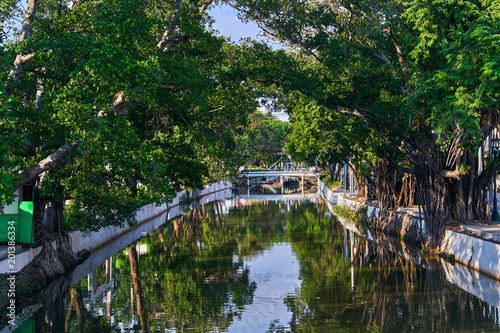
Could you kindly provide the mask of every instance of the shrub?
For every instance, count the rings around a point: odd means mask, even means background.
[[[334,206],[334,213],[340,217],[344,218],[352,222],[356,225],[359,225],[367,221],[367,208],[365,207],[360,208],[356,210],[352,209],[348,206],[342,205],[338,205]]]

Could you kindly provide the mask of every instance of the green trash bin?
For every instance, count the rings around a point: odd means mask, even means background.
[[[33,202],[29,201],[22,201],[14,206],[10,206],[6,214],[0,214],[0,242],[8,242],[12,240],[10,232],[15,232],[15,240],[21,243],[32,244],[33,242]]]
[[[19,223],[18,240],[20,243],[33,244],[33,201],[22,201],[19,205]]]

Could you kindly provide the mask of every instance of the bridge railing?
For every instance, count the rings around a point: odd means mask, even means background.
[[[279,175],[288,176],[298,176],[315,177],[319,178],[319,175],[314,172],[305,170],[270,170],[261,170],[257,171],[251,171],[253,172],[244,171],[240,172],[240,176],[244,175],[248,177],[252,177],[253,176],[257,177],[262,176],[281,176]]]
[[[288,171],[301,172],[314,172],[312,173],[318,172],[317,170],[309,168],[284,168],[286,169],[281,168],[277,168],[266,169],[262,168],[256,169],[258,168],[254,169],[244,169],[239,172],[243,173],[247,173],[262,172],[284,172]]]

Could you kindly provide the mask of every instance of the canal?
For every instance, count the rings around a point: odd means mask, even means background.
[[[289,196],[232,196],[226,199],[197,206],[184,215],[168,220],[157,229],[121,249],[99,254],[105,260],[90,271],[79,273],[82,278],[74,284],[74,274],[63,277],[23,304],[23,322],[17,332],[313,332],[500,332],[498,295],[500,284],[483,276],[479,277],[491,291],[487,296],[479,297],[459,287],[452,280],[458,276],[474,284],[468,275],[478,275],[436,258],[425,258],[418,249],[381,235],[376,235],[355,225],[345,226],[329,212],[327,205],[316,194],[305,198],[293,193]],[[99,261],[95,256],[88,260]]]

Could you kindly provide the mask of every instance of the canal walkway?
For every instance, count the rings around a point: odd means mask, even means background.
[[[496,223],[495,225],[462,225],[461,227],[462,231],[467,232],[484,239],[489,241],[500,242],[500,224]]]

